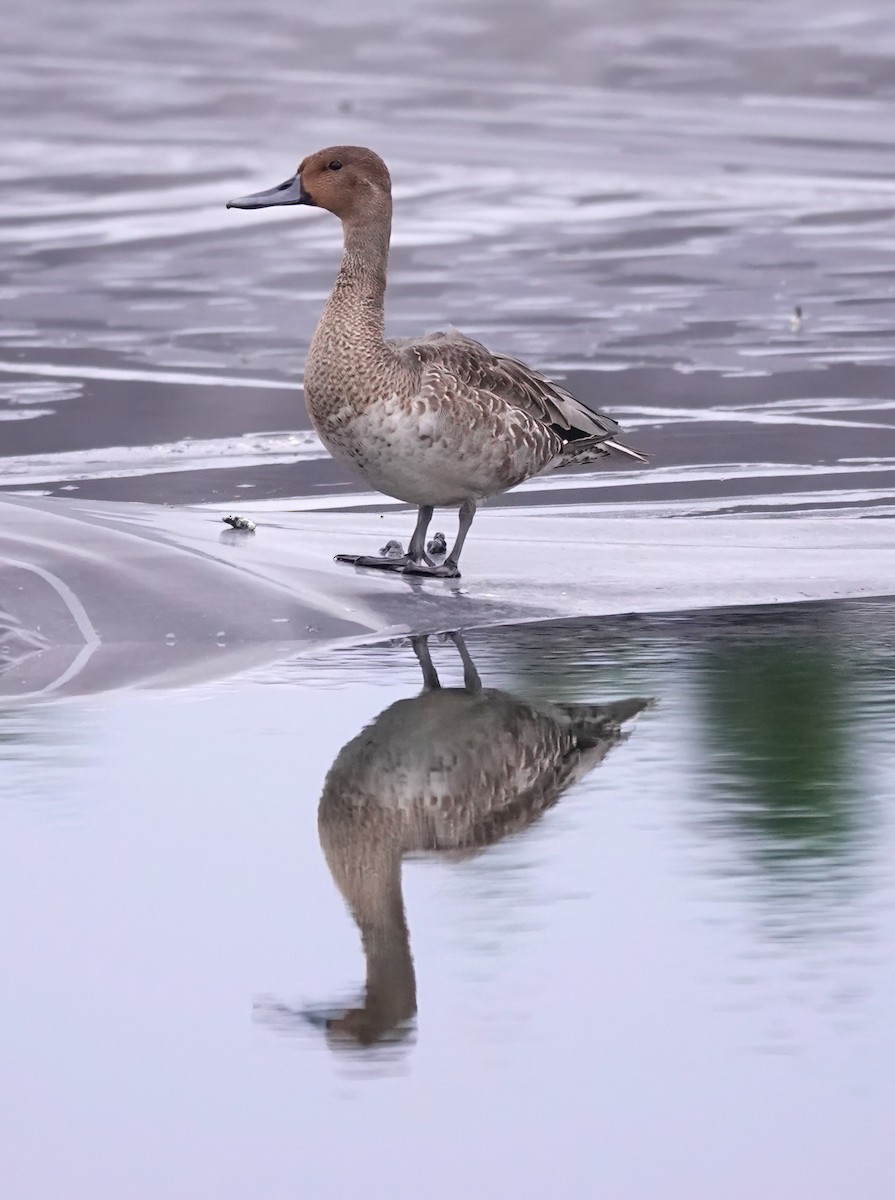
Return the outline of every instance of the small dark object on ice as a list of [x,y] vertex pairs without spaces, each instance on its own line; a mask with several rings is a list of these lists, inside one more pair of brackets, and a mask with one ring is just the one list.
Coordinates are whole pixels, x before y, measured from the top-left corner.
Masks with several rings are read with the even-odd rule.
[[229,525],[235,530],[241,530],[249,532],[255,532],[256,526],[254,522],[244,517],[233,515],[229,515],[222,518],[223,522]]
[[436,532],[432,538],[427,544],[426,549],[429,554],[436,555],[443,555],[447,553],[446,535],[442,532]]
[[803,310],[801,305],[796,305],[791,316],[790,321],[791,326],[794,331],[797,331],[801,329],[803,322]]
[[399,558],[404,556],[404,551],[401,542],[395,539],[386,542],[386,545],[379,550],[382,557],[395,558]]

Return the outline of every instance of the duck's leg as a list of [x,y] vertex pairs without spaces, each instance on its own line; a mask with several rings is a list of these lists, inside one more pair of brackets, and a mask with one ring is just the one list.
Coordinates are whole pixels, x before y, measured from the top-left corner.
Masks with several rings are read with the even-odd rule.
[[477,505],[475,499],[469,499],[462,504],[459,511],[459,525],[457,539],[448,557],[442,565],[446,566],[451,565],[456,569],[456,574],[459,575],[459,557],[467,535],[472,524],[477,510]]
[[418,511],[417,523],[408,548],[408,558],[414,562],[421,562],[433,566],[433,561],[426,553],[425,547],[427,530],[432,518],[434,510],[433,506],[421,506]]
[[339,554],[335,556],[335,561],[351,564],[360,567],[402,572],[418,566],[421,573],[429,574],[431,569],[435,569],[433,561],[425,552],[426,533],[434,511],[433,506],[421,506],[418,511],[417,521],[406,555],[391,556],[387,557]]
[[458,564],[461,551],[476,512],[477,505],[473,498],[463,502],[459,510],[459,523],[458,536],[448,557],[439,566],[434,566],[425,555],[422,561],[414,559],[403,567],[404,573],[424,575],[432,577],[459,577],[460,573]]
[[482,684],[478,673],[461,633],[457,631],[449,634],[459,653],[463,664],[464,674],[464,687],[469,694],[475,695],[482,691]]
[[440,689],[440,681],[433,663],[428,645],[428,635],[411,637],[411,644],[422,671],[425,691],[431,691]]

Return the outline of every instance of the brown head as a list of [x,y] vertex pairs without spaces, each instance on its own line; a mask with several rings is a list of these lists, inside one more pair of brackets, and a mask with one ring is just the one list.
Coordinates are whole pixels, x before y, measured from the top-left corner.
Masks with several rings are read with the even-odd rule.
[[346,221],[360,221],[379,217],[390,212],[391,184],[388,168],[379,156],[367,148],[354,146],[335,146],[318,151],[303,160],[294,176],[274,188],[229,201],[227,208],[252,209],[273,206],[302,204],[324,208]]

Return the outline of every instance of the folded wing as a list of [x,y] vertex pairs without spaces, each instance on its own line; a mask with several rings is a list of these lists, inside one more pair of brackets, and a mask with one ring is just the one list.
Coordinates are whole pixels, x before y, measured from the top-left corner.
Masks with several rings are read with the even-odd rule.
[[616,451],[641,461],[647,461],[646,456],[616,440],[620,425],[613,418],[585,406],[564,388],[536,370],[509,356],[491,352],[482,343],[453,330],[433,333],[420,338],[395,340],[390,343],[408,366],[438,366],[478,392],[487,393],[525,411],[556,433],[566,444],[586,439],[591,447],[601,446],[606,451]]

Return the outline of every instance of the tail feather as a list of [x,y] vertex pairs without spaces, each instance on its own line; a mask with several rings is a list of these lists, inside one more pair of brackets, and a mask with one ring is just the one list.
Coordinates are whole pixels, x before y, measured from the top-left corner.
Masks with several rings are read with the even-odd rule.
[[615,451],[643,463],[650,461],[647,456],[623,443],[604,435],[598,435],[593,437],[581,438],[569,441],[564,444],[561,452],[557,459],[553,460],[548,469],[553,469],[574,465],[584,465],[609,456]]
[[608,737],[621,734],[621,726],[645,710],[653,706],[654,700],[650,698],[633,697],[598,705],[586,705],[564,704],[559,706],[571,720],[573,730],[577,739],[584,744],[595,743]]
[[610,451],[605,448],[606,439],[604,435],[578,439],[565,443],[557,457],[549,463],[547,469],[550,470],[572,465],[581,465],[593,462],[609,456]]
[[648,463],[649,459],[647,455],[613,438],[609,438],[602,443],[608,450],[617,451],[643,463]]

